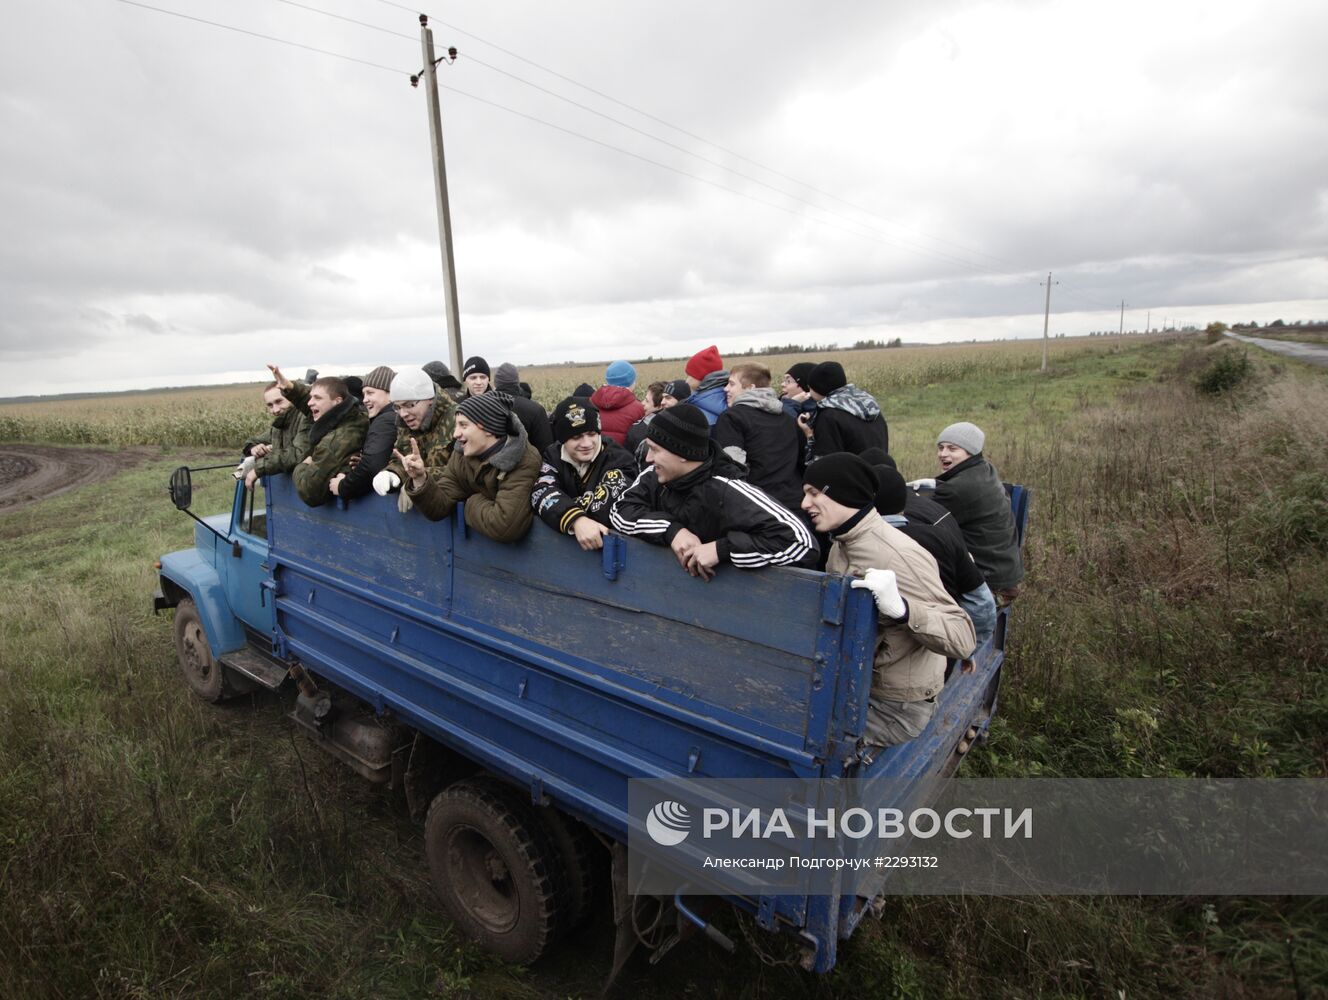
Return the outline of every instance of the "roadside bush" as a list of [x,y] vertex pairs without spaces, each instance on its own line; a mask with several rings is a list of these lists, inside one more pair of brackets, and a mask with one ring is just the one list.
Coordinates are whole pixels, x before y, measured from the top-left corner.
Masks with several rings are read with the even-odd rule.
[[1221,354],[1204,370],[1196,377],[1195,386],[1200,392],[1209,395],[1221,395],[1228,394],[1252,381],[1254,374],[1254,367],[1247,354],[1228,351]]

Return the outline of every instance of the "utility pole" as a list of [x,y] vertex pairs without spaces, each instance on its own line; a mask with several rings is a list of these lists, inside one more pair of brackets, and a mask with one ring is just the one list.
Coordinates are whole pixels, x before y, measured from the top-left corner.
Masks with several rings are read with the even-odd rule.
[[[1053,284],[1051,271],[1047,277],[1046,285],[1047,289],[1046,298],[1046,307],[1044,315],[1044,335],[1041,370],[1043,373],[1048,370],[1049,321],[1051,289]],[[1057,284],[1060,282],[1053,282]]]
[[1119,335],[1123,335],[1123,317],[1125,302],[1122,298],[1121,306],[1120,321],[1120,326]]
[[[445,164],[439,95],[436,74],[436,64],[442,60],[435,57],[433,38],[426,14],[419,16],[424,67],[422,72],[426,87],[427,109],[430,129],[444,285],[446,318],[451,371],[459,377],[464,357],[461,346],[459,316],[449,203]],[[456,48],[448,48],[448,59],[456,60]],[[412,85],[418,85],[419,76],[412,76]]]
[[1151,309],[1147,313],[1147,318],[1146,323],[1145,334],[1151,333]]

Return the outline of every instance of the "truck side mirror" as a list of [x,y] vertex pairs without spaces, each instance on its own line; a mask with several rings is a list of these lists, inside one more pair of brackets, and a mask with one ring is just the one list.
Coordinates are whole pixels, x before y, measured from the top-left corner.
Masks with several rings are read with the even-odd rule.
[[172,502],[176,508],[183,511],[189,508],[192,498],[192,487],[190,471],[189,467],[179,467],[172,473],[169,484],[169,491]]

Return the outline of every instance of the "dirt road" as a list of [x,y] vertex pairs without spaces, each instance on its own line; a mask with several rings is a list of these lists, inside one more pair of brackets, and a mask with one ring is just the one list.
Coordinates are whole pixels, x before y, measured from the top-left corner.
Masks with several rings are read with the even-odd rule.
[[0,448],[0,512],[7,512],[75,488],[104,480],[143,460],[146,453],[142,448],[115,452],[96,449],[60,448],[37,445],[2,444]]

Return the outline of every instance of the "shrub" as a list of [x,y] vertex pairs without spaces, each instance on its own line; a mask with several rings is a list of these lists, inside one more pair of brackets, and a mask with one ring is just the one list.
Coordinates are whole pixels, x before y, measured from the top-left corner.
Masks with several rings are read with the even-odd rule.
[[1221,354],[1204,370],[1196,377],[1195,386],[1200,392],[1209,395],[1220,395],[1227,394],[1241,387],[1253,379],[1254,367],[1245,352],[1237,353],[1228,351]]

